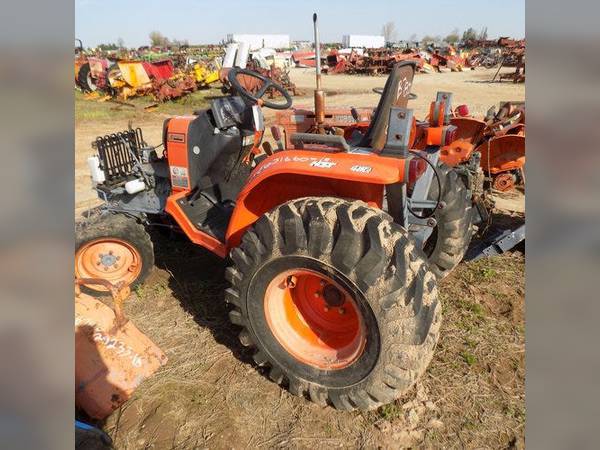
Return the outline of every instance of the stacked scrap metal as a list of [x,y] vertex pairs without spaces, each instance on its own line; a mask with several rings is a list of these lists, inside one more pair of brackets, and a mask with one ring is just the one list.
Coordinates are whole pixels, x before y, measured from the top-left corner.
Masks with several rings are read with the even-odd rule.
[[179,49],[178,52],[160,52],[153,49],[141,49],[121,52],[117,55],[100,52],[85,54],[80,46],[75,61],[75,83],[84,93],[101,92],[109,96],[124,100],[133,96],[150,95],[156,100],[160,102],[181,97],[200,88],[205,87],[218,80],[218,74],[221,66],[220,58],[214,56],[214,48],[209,52],[211,60],[198,54]]

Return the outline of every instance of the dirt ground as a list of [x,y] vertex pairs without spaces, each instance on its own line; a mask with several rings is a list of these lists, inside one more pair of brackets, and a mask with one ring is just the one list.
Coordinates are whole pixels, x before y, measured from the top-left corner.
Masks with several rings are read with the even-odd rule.
[[[156,375],[142,383],[132,398],[102,424],[119,449],[222,448],[404,448],[522,448],[524,444],[525,405],[524,382],[524,249],[498,257],[461,264],[440,286],[443,314],[442,330],[433,361],[421,381],[401,399],[376,411],[347,413],[321,407],[287,393],[271,382],[252,362],[250,353],[237,341],[238,329],[229,323],[223,295],[225,262],[183,239],[154,235],[156,265],[147,282],[133,293],[125,305],[125,314],[165,352],[170,360]],[[206,106],[210,97],[220,95],[218,89],[210,89],[175,104],[162,105],[153,112],[144,112],[142,102],[133,107],[85,100],[76,95],[75,152],[76,215],[96,201],[91,188],[85,159],[93,153],[89,143],[97,136],[126,128],[129,121],[143,128],[147,142],[160,143],[163,119],[173,114],[180,114]],[[418,96],[411,106],[421,118],[438,90],[454,91],[454,104],[467,103],[474,115],[482,115],[492,105],[504,100],[524,100],[524,86],[510,83],[487,83],[495,70],[481,70],[454,73],[416,75],[413,90]],[[370,90],[383,85],[386,78],[334,75],[323,77],[329,105],[375,106],[379,96]],[[501,210],[496,212],[498,222],[513,226],[523,222],[524,196],[518,192],[500,199]],[[304,69],[292,70],[292,79],[307,95],[295,99],[295,105],[310,105],[314,72]],[[267,122],[275,116],[268,110]]]

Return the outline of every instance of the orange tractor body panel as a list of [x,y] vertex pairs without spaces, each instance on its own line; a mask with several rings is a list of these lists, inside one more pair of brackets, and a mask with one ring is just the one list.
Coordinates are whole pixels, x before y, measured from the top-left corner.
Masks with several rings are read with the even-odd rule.
[[214,237],[195,228],[189,219],[181,209],[177,202],[185,197],[189,192],[188,190],[178,192],[168,197],[166,204],[165,211],[170,214],[190,240],[195,243],[202,246],[216,254],[221,258],[225,258],[227,254],[227,248],[224,244]]
[[170,169],[170,175],[173,188],[173,192],[189,191],[190,184],[188,168],[189,166],[187,148],[187,138],[189,123],[194,120],[196,116],[179,116],[169,120],[166,136],[166,140],[168,144],[168,157]]
[[266,159],[254,169],[245,187],[240,193],[226,235],[227,248],[232,248],[238,246],[243,232],[263,214],[276,206],[293,199],[309,196],[333,196],[361,200],[373,206],[382,207],[384,185],[400,182],[406,179],[407,166],[404,159],[386,158],[372,154],[342,153],[335,153],[300,150],[285,150]]

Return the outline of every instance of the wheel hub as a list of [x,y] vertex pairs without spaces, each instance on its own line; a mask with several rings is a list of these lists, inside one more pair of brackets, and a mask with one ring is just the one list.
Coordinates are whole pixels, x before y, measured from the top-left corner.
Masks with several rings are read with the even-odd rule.
[[[98,278],[105,279],[113,283],[123,282],[127,285],[131,284],[140,274],[142,267],[141,256],[137,249],[127,242],[123,240],[114,238],[103,238],[88,242],[79,248],[75,256],[75,273],[77,277],[84,278]],[[106,288],[99,286],[94,286],[95,290],[106,291]]]
[[328,307],[338,307],[342,306],[345,302],[344,296],[335,286],[331,284],[327,284],[323,290],[323,297]]
[[310,270],[300,269],[285,272],[275,277],[266,289],[264,306],[266,318],[271,331],[277,340],[286,351],[300,361],[304,363],[320,369],[333,370],[348,367],[362,354],[366,341],[366,333],[361,313],[350,293],[326,275]]
[[510,190],[514,187],[515,183],[514,176],[509,173],[503,173],[505,174],[500,174],[496,176],[493,182],[493,188],[499,191],[504,192]]
[[99,263],[105,267],[115,266],[120,258],[119,256],[115,256],[112,252],[112,251],[108,253],[110,254],[100,254],[99,257]]

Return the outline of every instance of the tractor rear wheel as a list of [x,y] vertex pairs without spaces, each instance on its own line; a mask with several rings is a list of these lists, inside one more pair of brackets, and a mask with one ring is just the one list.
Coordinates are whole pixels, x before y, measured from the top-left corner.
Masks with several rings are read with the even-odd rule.
[[[464,182],[452,168],[440,162],[437,171],[441,181],[442,191],[440,201],[444,202],[444,207],[437,209],[434,216],[437,223],[431,235],[424,245],[424,250],[432,269],[439,279],[449,274],[462,260],[470,244],[473,233],[473,221],[474,211],[471,196]],[[432,200],[438,200],[438,183],[433,179],[431,191],[428,198]]]
[[225,273],[231,287],[226,292],[226,301],[232,305],[230,320],[241,327],[240,342],[254,349],[254,362],[267,367],[270,379],[288,388],[293,394],[305,397],[321,405],[331,405],[341,410],[373,409],[396,399],[413,385],[429,364],[437,341],[441,317],[435,276],[429,269],[424,256],[403,228],[394,223],[389,215],[362,202],[325,197],[299,199],[288,202],[263,215],[243,237],[241,245],[231,251],[232,264]]
[[[152,242],[144,227],[133,218],[120,214],[105,213],[89,222],[82,224],[77,231],[76,236],[75,267],[75,276],[79,278],[98,278],[107,280],[114,284],[122,281],[132,289],[143,282],[154,264],[154,255]],[[86,285],[81,288],[91,295],[99,296],[108,294],[108,290],[104,286],[94,285]]]

